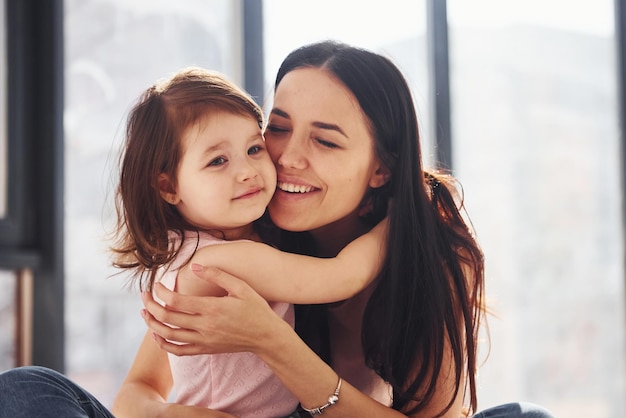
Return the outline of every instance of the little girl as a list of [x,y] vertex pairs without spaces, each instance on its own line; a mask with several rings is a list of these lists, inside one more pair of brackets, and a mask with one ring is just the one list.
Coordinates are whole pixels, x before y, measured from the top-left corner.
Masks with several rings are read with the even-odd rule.
[[[276,172],[265,146],[262,133],[263,117],[261,109],[247,94],[218,74],[197,68],[190,68],[179,72],[169,79],[149,88],[130,112],[117,194],[117,222],[114,266],[131,270],[141,289],[151,289],[158,282],[179,293],[203,296],[225,294],[222,288],[197,278],[189,268],[191,263],[217,267],[245,280],[270,303],[275,312],[293,326],[294,316],[292,303],[328,303],[346,299],[363,289],[376,278],[384,257],[381,250],[386,230],[385,222],[351,243],[337,257],[324,259],[281,252],[269,245],[274,227],[261,220],[276,188]],[[240,417],[284,417],[295,413],[298,401],[262,361],[250,352],[178,357],[168,355],[176,402],[224,412]],[[169,397],[169,385],[150,381],[164,399]]]

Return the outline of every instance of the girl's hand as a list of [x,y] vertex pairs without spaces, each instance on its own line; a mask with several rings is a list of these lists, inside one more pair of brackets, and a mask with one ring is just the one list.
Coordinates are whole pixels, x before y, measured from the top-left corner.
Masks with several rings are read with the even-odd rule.
[[144,292],[142,297],[145,308],[142,314],[147,325],[153,332],[153,336],[158,346],[166,351],[176,355],[190,355],[235,352],[261,352],[274,333],[282,327],[292,328],[274,312],[265,300],[243,281],[218,269],[193,265],[192,268],[199,278],[212,282],[225,290],[228,295],[219,297],[182,295],[171,291],[161,284],[155,284],[155,294],[165,303],[165,307],[156,302],[149,293]]

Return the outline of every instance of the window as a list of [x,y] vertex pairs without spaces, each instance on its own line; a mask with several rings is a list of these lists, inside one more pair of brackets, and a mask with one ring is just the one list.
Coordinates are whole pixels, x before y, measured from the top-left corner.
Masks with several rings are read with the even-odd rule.
[[[58,63],[58,34],[62,32],[57,25],[61,2],[50,2],[35,6],[28,2],[2,1],[0,7],[3,22],[0,46],[0,148],[0,183],[0,196],[2,211],[0,218],[0,279],[6,283],[8,299],[1,299],[3,320],[13,317],[12,336],[6,340],[13,346],[13,355],[1,366],[29,364],[34,360],[39,364],[63,368],[62,342],[63,332],[61,317],[63,310],[62,277],[62,265],[58,256],[62,251],[58,230],[62,222],[56,215],[62,211],[63,190],[58,188],[61,162],[58,151],[62,142],[59,129],[61,96],[57,93],[62,85]],[[32,286],[36,278],[38,282],[37,290]],[[31,306],[38,306],[34,312]]]
[[[490,317],[491,352],[479,375],[479,409],[513,400],[529,400],[548,406],[557,416],[609,418],[622,415],[625,387],[624,282],[619,145],[612,0],[546,1],[449,0],[448,4],[453,171],[464,187],[467,207],[486,255],[487,293],[496,317]],[[126,114],[138,94],[150,83],[184,66],[196,64],[222,71],[242,85],[240,2],[227,0],[165,2],[110,0],[65,1],[66,104],[65,111],[65,229],[67,374],[109,405],[145,332],[137,292],[123,289],[126,280],[109,267],[106,234],[114,215],[112,208],[116,159]],[[264,0],[265,106],[271,99],[271,86],[281,60],[294,48],[316,40],[333,38],[387,54],[401,68],[413,89],[427,161],[434,155],[430,113],[425,0],[292,2]],[[7,313],[0,299],[0,315]]]
[[0,370],[6,370],[16,365],[16,349],[17,345],[16,336],[16,326],[17,325],[15,295],[16,279],[12,272],[4,270],[0,270],[0,282],[5,291],[0,292]]
[[7,213],[7,194],[8,146],[7,136],[8,132],[7,123],[7,81],[6,68],[7,58],[6,29],[7,27],[5,14],[5,0],[0,3],[0,22],[2,22],[2,30],[0,30],[0,219],[4,218]]
[[280,64],[289,52],[298,47],[319,40],[332,39],[367,48],[388,56],[402,71],[411,87],[418,114],[423,142],[423,152],[425,159],[430,160],[432,156],[432,138],[430,134],[430,117],[428,101],[429,94],[426,28],[426,0],[415,1],[409,0],[392,0],[383,2],[364,2],[356,0],[342,1],[324,0],[304,3],[275,0],[264,0],[264,24],[265,70],[267,81],[266,101],[271,101],[273,83]]
[[512,400],[533,400],[551,409],[556,416],[609,418],[623,415],[624,383],[624,287],[622,222],[621,218],[620,149],[618,128],[615,41],[613,31],[613,2],[608,0],[563,1],[467,1],[449,0],[451,97],[454,165],[465,190],[467,206],[486,256],[487,293],[497,317],[490,317],[491,355],[480,372],[480,408]]
[[114,218],[113,202],[118,152],[124,133],[125,116],[141,92],[159,78],[163,78],[183,67],[198,65],[222,72],[241,85],[242,74],[239,37],[234,35],[241,31],[239,3],[230,0],[164,1],[87,0],[65,3],[65,61],[66,99],[64,116],[65,146],[65,185],[66,341],[67,373],[101,400],[105,405],[109,405],[128,369],[146,329],[139,313],[141,302],[137,289],[125,289],[126,279],[110,267],[107,234]]

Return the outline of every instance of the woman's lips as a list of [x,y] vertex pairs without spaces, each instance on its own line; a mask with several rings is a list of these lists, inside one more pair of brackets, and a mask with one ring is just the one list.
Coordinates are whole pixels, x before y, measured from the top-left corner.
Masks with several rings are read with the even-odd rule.
[[315,190],[317,189],[313,186],[297,184],[285,182],[277,182],[277,189],[290,193],[296,193],[301,194],[308,193]]

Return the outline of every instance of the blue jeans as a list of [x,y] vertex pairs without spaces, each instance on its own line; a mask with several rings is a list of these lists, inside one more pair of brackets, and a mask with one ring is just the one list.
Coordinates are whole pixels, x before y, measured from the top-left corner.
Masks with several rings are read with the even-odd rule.
[[535,404],[527,403],[514,402],[493,407],[480,412],[473,416],[473,418],[554,418],[550,412],[543,408]]
[[[9,370],[0,374],[0,418],[114,418],[113,414],[106,409],[96,398],[66,377],[56,371],[36,366],[29,366]],[[510,403],[485,410],[475,415],[474,418],[554,418],[551,414],[544,409],[533,404]]]
[[12,369],[0,374],[0,418],[24,418],[28,417],[49,418],[79,418],[83,417],[100,418],[114,418],[113,414],[104,407],[96,398],[66,377],[56,371],[36,366],[31,366]]

